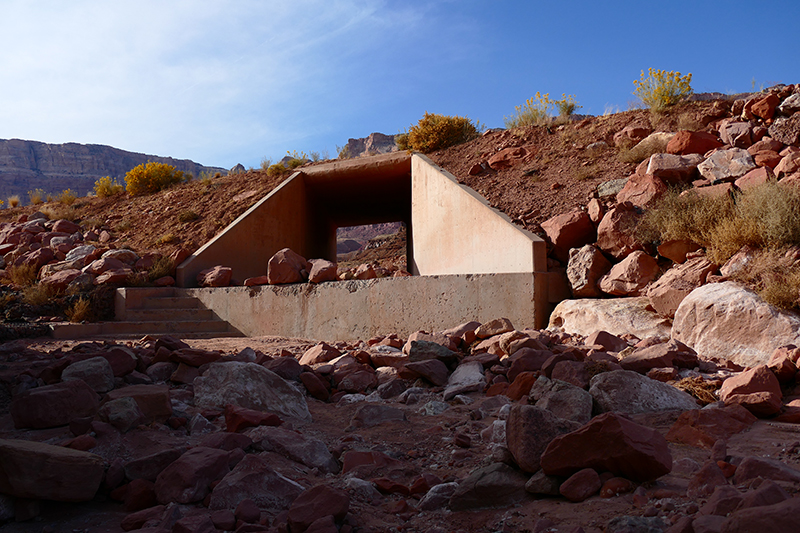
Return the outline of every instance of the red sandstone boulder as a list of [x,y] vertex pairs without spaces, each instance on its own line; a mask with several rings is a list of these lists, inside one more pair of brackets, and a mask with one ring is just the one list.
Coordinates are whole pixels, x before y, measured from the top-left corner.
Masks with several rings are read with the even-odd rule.
[[540,462],[543,454],[548,445],[556,438],[579,428],[579,423],[562,419],[548,410],[535,406],[514,404],[509,414],[506,426],[506,445],[518,466],[525,472],[534,473],[540,469]]
[[25,253],[14,261],[14,266],[23,266],[21,265],[32,266],[37,272],[43,266],[54,259],[55,255],[53,250],[49,248],[40,248],[26,253]]
[[292,502],[288,515],[288,521],[292,532],[305,532],[316,521],[327,516],[332,516],[334,521],[341,524],[349,509],[350,499],[346,492],[323,485],[318,485],[304,491]]
[[68,234],[73,234],[80,231],[81,229],[79,225],[73,222],[69,221],[65,219],[59,219],[54,222],[51,230],[54,232],[62,232]]
[[657,200],[667,192],[668,188],[660,178],[648,174],[642,175],[634,173],[629,178],[622,190],[616,196],[618,202],[629,202],[633,205],[640,207],[648,206]]
[[341,352],[323,341],[308,350],[303,354],[299,361],[300,365],[313,365],[327,362],[341,355]]
[[67,269],[52,274],[42,279],[41,284],[56,292],[62,292],[66,291],[68,285],[84,273],[80,270],[76,269]]
[[421,377],[425,379],[436,386],[443,386],[447,384],[449,373],[447,366],[441,361],[437,359],[428,359],[430,360],[409,362],[404,365],[405,372],[409,372],[415,377]]
[[605,293],[618,296],[639,296],[648,283],[653,280],[658,273],[658,265],[656,260],[642,251],[635,251],[616,265],[604,276],[600,279],[599,288]]
[[796,172],[800,171],[800,152],[792,152],[782,158],[778,164],[774,168],[775,175],[779,178],[790,175]]
[[598,226],[597,231],[597,247],[616,258],[621,259],[627,256],[634,251],[642,248],[633,235],[633,231],[640,215],[636,211],[634,205],[629,203],[620,203],[607,212]]
[[656,312],[663,316],[672,318],[683,299],[696,288],[706,283],[709,275],[717,270],[717,266],[710,262],[704,257],[697,257],[670,269],[648,288],[646,294]]
[[636,481],[652,480],[670,472],[672,467],[672,458],[666,440],[658,431],[640,425],[615,413],[606,413],[596,417],[579,429],[565,435],[557,437],[548,445],[541,458],[541,467],[546,475],[570,476],[586,467]]
[[724,401],[726,405],[738,404],[743,406],[757,416],[770,416],[778,413],[782,406],[782,394],[779,381],[766,365],[760,365],[745,371],[738,375],[727,378],[720,389],[719,394],[720,399]]
[[575,210],[551,218],[542,223],[541,226],[552,245],[552,255],[564,263],[568,261],[570,248],[576,248],[594,242],[596,234],[595,228],[586,212],[579,210]]
[[602,482],[597,472],[591,468],[586,468],[577,472],[568,478],[559,488],[560,494],[572,502],[582,502],[597,493],[602,488]]
[[620,364],[623,369],[634,371],[645,374],[651,369],[675,366],[685,368],[694,368],[698,363],[698,359],[694,350],[682,343],[671,338],[668,342],[661,343],[638,349],[621,360]]
[[774,373],[780,383],[785,384],[791,382],[795,377],[797,373],[797,368],[796,364],[800,355],[800,348],[793,345],[787,345],[778,348],[774,351],[767,363],[767,367]]
[[121,285],[126,283],[133,271],[128,268],[123,268],[121,269],[110,269],[97,276],[94,281],[94,285]]
[[158,476],[155,483],[155,490],[158,501],[163,504],[174,502],[179,503],[190,503],[203,500],[210,491],[212,482],[222,479],[229,471],[229,457],[227,451],[211,448],[197,447],[188,451],[161,472]]
[[499,170],[511,168],[527,156],[528,152],[522,147],[518,147],[514,148],[507,148],[490,157],[487,164],[494,170]]
[[127,387],[117,389],[108,393],[107,400],[113,400],[126,397],[131,397],[135,400],[145,417],[147,423],[155,421],[163,422],[172,416],[172,407],[170,399],[170,390],[168,385],[132,385]]
[[569,261],[566,272],[572,293],[574,298],[585,298],[598,297],[602,294],[598,286],[599,279],[609,271],[612,266],[599,249],[594,246],[587,244],[580,248],[574,248],[569,250]]
[[97,393],[82,380],[74,380],[35,388],[24,392],[15,397],[11,405],[11,415],[16,428],[33,428],[40,429],[68,425],[72,419],[94,416],[97,412],[99,403]]
[[229,404],[225,408],[225,415],[226,431],[234,433],[250,427],[265,426],[280,426],[283,422],[278,416],[272,413],[264,412]]
[[198,285],[202,287],[225,287],[230,285],[232,274],[232,268],[219,265],[212,268],[201,271],[197,276]]
[[683,412],[669,430],[666,437],[668,441],[693,446],[711,449],[718,440],[727,440],[733,435],[750,427],[758,419],[742,406],[734,404],[721,409],[717,408],[697,409]]
[[602,330],[599,330],[589,335],[584,342],[587,346],[601,346],[604,350],[612,352],[620,352],[628,347],[628,343],[622,338]]
[[264,285],[268,284],[268,277],[265,275],[261,276],[258,276],[244,279],[243,286],[255,286]]
[[84,271],[97,276],[109,270],[120,270],[124,269],[128,266],[118,259],[112,258],[102,258],[91,262],[88,266],[83,269]]
[[659,178],[667,185],[676,185],[689,183],[694,179],[697,174],[699,164],[703,161],[703,157],[697,154],[682,155],[664,154],[654,154],[650,157],[647,168],[646,174]]
[[309,273],[309,281],[312,283],[319,283],[327,281],[337,281],[337,265],[330,261],[323,259],[311,259],[309,262],[311,266]]
[[100,456],[82,451],[31,441],[0,439],[0,493],[17,498],[51,500],[67,502],[81,502],[91,500],[95,495],[104,476],[105,462]]
[[765,167],[769,169],[773,169],[780,163],[783,158],[777,152],[771,151],[759,151],[753,155],[753,159],[757,167]]
[[691,241],[685,240],[671,240],[664,242],[657,247],[657,251],[660,256],[681,264],[685,262],[688,254],[701,249],[701,246]]
[[641,141],[651,133],[652,128],[643,123],[636,123],[628,125],[614,135],[613,139],[615,146],[620,146],[620,144],[630,143],[635,144]]
[[267,267],[267,276],[269,284],[282,284],[303,282],[308,278],[308,274],[311,269],[311,265],[305,258],[288,248],[284,248],[272,256],[269,260]]
[[723,143],[714,135],[703,131],[692,132],[688,131],[679,131],[668,143],[666,149],[667,153],[680,155],[697,154],[702,155],[713,149],[722,147]]
[[800,512],[800,498],[791,498],[775,504],[737,510],[725,520],[720,530],[721,533],[748,533],[762,531],[791,531],[797,528],[797,517]]
[[774,115],[776,107],[781,103],[780,99],[775,93],[771,93],[766,96],[755,101],[750,105],[750,110],[754,115],[766,120],[772,119]]

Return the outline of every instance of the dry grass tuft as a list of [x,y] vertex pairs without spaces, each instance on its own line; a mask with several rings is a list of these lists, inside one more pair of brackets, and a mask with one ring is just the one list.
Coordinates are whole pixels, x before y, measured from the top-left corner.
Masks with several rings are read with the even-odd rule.
[[36,282],[37,276],[37,272],[33,265],[21,265],[19,266],[12,266],[6,270],[7,277],[11,282],[14,285],[21,287],[27,287],[32,285]]
[[10,207],[14,208],[19,206],[20,204],[20,197],[17,195],[13,195],[8,198],[9,207]]
[[70,322],[77,323],[87,321],[91,315],[91,307],[89,301],[84,299],[82,296],[69,307],[65,310],[65,314]]
[[659,243],[670,240],[688,240],[705,247],[708,259],[720,266],[743,247],[748,246],[760,251],[746,271],[738,274],[736,278],[754,288],[769,303],[785,309],[800,309],[798,298],[800,291],[800,263],[795,247],[800,247],[800,191],[790,187],[782,187],[772,181],[731,197],[710,198],[692,194],[679,195],[676,190],[668,193],[652,208],[647,211],[636,229],[636,237],[643,242]]
[[22,298],[25,303],[35,306],[40,306],[49,303],[52,298],[58,296],[58,292],[49,286],[37,283],[38,284],[32,284],[22,289]]
[[715,382],[704,380],[701,376],[683,378],[673,384],[675,387],[686,392],[695,398],[703,405],[707,405],[718,401],[716,393],[720,386]]
[[173,275],[175,269],[175,265],[171,258],[165,256],[157,259],[147,273],[147,277],[150,282],[152,282],[160,278]]

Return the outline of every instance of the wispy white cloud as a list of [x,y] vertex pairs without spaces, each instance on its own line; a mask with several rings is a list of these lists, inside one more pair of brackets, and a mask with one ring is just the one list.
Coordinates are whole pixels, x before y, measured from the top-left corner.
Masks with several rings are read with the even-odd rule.
[[323,109],[337,116],[336,102],[349,87],[358,86],[361,57],[373,55],[392,35],[413,34],[422,17],[410,9],[389,9],[385,3],[354,0],[244,1],[113,2],[87,1],[33,3],[11,0],[0,6],[0,18],[11,24],[0,36],[0,47],[9,52],[0,56],[0,102],[0,137],[30,138],[52,142],[73,141],[103,143],[141,151],[195,158],[210,163],[241,151],[240,147],[273,152],[280,141],[298,140]]

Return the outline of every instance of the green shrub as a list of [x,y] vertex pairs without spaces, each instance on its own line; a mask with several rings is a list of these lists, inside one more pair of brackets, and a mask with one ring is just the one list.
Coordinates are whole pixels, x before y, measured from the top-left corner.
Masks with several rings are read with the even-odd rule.
[[475,138],[480,134],[481,126],[473,124],[467,117],[447,116],[425,112],[424,116],[417,124],[410,127],[407,133],[402,133],[395,138],[398,148],[402,150],[415,150],[425,153],[431,152],[466,142]]
[[280,163],[275,163],[277,164],[270,165],[267,171],[267,175],[271,177],[277,177],[282,175],[286,173],[287,169],[284,165]]
[[147,162],[149,163],[139,165],[128,172],[125,177],[127,192],[132,195],[152,194],[173,185],[184,181],[185,177],[184,173],[176,170],[174,166],[162,163],[154,162]]
[[94,193],[96,197],[103,198],[112,196],[120,193],[125,189],[121,184],[117,182],[116,178],[111,178],[110,175],[97,180],[94,185]]
[[66,205],[71,205],[78,199],[74,192],[70,189],[66,189],[56,198],[59,203]]
[[523,106],[516,106],[514,116],[504,118],[506,128],[511,129],[515,128],[547,125],[552,121],[551,112],[553,109],[557,109],[560,117],[565,118],[569,117],[577,109],[582,107],[576,101],[574,95],[569,95],[563,94],[561,99],[557,100],[552,100],[549,96],[549,92],[543,95],[538,91],[535,96],[527,100]]
[[45,193],[42,189],[38,188],[27,192],[30,200],[30,205],[38,205],[44,203]]
[[634,94],[650,109],[657,112],[676,104],[692,94],[691,82],[692,74],[681,76],[680,72],[660,70],[649,68],[649,75],[645,76],[644,70],[641,74],[640,79],[633,82],[636,87]]
[[199,215],[192,210],[185,210],[178,214],[178,218],[181,223],[187,223],[198,219]]

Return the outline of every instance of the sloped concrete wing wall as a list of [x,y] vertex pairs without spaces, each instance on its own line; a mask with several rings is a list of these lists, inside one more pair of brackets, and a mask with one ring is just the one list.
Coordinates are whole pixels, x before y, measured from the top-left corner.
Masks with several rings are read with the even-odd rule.
[[196,275],[203,270],[218,265],[232,267],[234,279],[241,283],[247,278],[265,275],[268,261],[275,252],[287,246],[300,253],[307,248],[308,228],[308,209],[305,183],[300,172],[296,172],[280,185],[239,217],[222,232],[198,250],[177,268],[176,283],[180,288],[196,286]]
[[537,272],[546,272],[546,243],[536,235],[514,225],[507,215],[491,207],[486,200],[473,190],[459,183],[454,176],[437,166],[425,156],[415,154],[412,158],[412,226],[413,251],[412,274],[422,275]]

